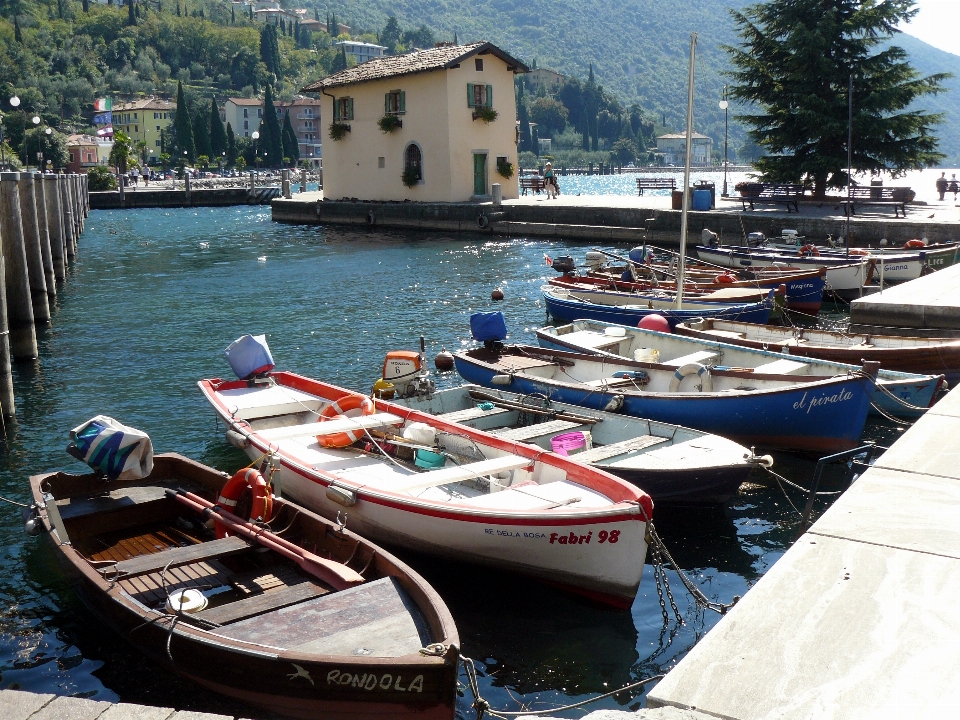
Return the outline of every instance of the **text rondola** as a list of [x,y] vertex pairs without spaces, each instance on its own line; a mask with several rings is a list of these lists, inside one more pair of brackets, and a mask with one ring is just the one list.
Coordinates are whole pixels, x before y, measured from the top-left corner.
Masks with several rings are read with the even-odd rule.
[[375,673],[352,674],[334,670],[328,671],[327,678],[328,685],[343,686],[370,691],[378,690],[383,691],[415,692],[422,693],[424,680],[423,675],[416,675],[407,685],[400,674],[395,677],[391,674],[379,675]]

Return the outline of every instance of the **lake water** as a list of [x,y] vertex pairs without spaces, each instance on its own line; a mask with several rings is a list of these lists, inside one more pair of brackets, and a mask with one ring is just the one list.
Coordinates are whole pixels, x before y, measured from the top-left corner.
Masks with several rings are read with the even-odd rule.
[[[84,470],[64,452],[68,430],[100,412],[149,432],[158,451],[176,451],[231,472],[247,463],[243,455],[226,444],[195,384],[198,379],[229,374],[221,350],[242,333],[266,333],[279,367],[361,390],[369,390],[389,349],[416,348],[421,333],[427,338],[427,354],[470,346],[468,318],[475,310],[503,309],[514,341],[534,342],[532,330],[545,322],[539,290],[549,272],[542,255],[581,254],[590,246],[548,241],[430,233],[406,234],[277,225],[264,207],[92,212],[80,243],[79,256],[57,298],[52,328],[41,334],[41,360],[14,368],[18,410],[0,445],[0,495],[25,503],[28,475],[55,469]],[[698,611],[673,572],[668,574],[685,623],[663,623],[651,568],[646,569],[637,599],[629,612],[601,609],[537,583],[498,572],[400,553],[438,589],[458,623],[464,653],[478,660],[482,694],[498,709],[546,708],[581,700],[668,670],[719,620],[717,614]],[[43,538],[28,538],[22,531],[19,508],[0,502],[0,687],[177,707],[260,718],[263,714],[201,691],[147,660],[87,614],[58,570]],[[657,511],[656,525],[677,560],[709,597],[724,602],[744,593],[776,561],[797,534],[801,494],[791,489],[789,501],[777,486],[751,490],[720,511]],[[776,469],[796,482],[809,482],[813,462],[778,454]],[[871,423],[866,436],[887,445],[904,429],[899,425]],[[626,693],[585,708],[640,707],[643,694]],[[473,717],[468,698],[459,699],[460,717]],[[502,286],[506,300],[493,304],[490,291]],[[841,481],[839,468],[826,477],[827,489]],[[456,376],[439,376],[440,387],[456,385]]]

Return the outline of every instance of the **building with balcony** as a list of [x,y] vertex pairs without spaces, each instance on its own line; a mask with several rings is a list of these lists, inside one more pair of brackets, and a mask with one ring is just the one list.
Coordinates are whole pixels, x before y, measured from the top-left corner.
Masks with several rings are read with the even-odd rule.
[[263,101],[258,98],[227,98],[221,112],[221,119],[225,124],[229,122],[236,137],[250,137],[252,133],[258,130],[263,117]]
[[329,199],[352,198],[382,201],[460,202],[490,197],[493,183],[499,183],[504,198],[518,198],[516,113],[514,75],[529,72],[525,65],[489,42],[479,42],[468,45],[446,45],[401,55],[380,57],[334,74],[303,88],[303,92],[320,94],[324,118],[323,137],[324,196]]
[[276,106],[281,124],[286,112],[289,111],[291,122],[298,140],[301,161],[307,161],[315,167],[319,167],[321,163],[322,152],[321,127],[321,101],[314,98],[301,97],[289,102],[277,102]]
[[113,132],[122,131],[128,135],[134,143],[144,142],[148,164],[158,164],[162,146],[162,135],[172,123],[176,109],[176,103],[154,97],[150,97],[120,104],[115,104],[112,112]]
[[566,80],[566,76],[560,73],[544,68],[537,68],[531,70],[526,79],[532,90],[536,91],[542,86],[547,93],[551,93],[564,84]]
[[79,134],[72,134],[67,137],[67,144],[70,160],[67,164],[67,171],[71,173],[86,173],[88,169],[97,165],[99,161],[98,144],[98,139],[94,136]]
[[387,53],[387,47],[369,43],[350,41],[343,41],[334,43],[334,47],[343,49],[347,55],[352,55],[355,59],[358,65],[375,58],[384,57]]
[[[663,155],[664,163],[668,165],[684,165],[686,152],[686,133],[677,133],[657,136],[657,152]],[[713,140],[708,136],[693,132],[692,137],[692,143],[691,165],[708,165],[712,163],[712,152]]]

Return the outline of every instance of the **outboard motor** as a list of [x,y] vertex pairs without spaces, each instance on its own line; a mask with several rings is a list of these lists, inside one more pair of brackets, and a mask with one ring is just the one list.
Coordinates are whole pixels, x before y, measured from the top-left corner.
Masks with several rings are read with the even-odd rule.
[[716,247],[719,243],[719,239],[718,234],[704,227],[701,234],[701,244],[712,247]]
[[551,267],[556,271],[562,274],[572,273],[575,268],[575,264],[574,259],[570,256],[561,256],[553,259]]
[[752,232],[747,235],[747,247],[760,247],[766,244],[766,237],[764,233],[760,232]]
[[485,348],[499,352],[503,347],[503,342],[507,337],[507,330],[503,313],[499,311],[495,312],[482,312],[474,313],[470,318],[471,332],[474,339],[484,343]]
[[237,377],[242,380],[254,380],[264,377],[275,365],[264,335],[244,335],[233,342],[225,349],[224,354],[227,360]]
[[84,462],[107,479],[125,481],[141,479],[147,477],[153,470],[153,447],[149,436],[140,430],[123,425],[114,419],[104,415],[99,415],[70,431],[71,441],[67,447],[68,454]]
[[585,255],[586,264],[591,271],[597,271],[606,264],[607,258],[603,253],[596,251],[587,251]]

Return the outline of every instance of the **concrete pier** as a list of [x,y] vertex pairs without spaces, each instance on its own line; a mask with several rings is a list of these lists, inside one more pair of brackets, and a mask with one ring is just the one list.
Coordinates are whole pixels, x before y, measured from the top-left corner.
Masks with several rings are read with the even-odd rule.
[[955,389],[924,415],[811,527],[735,606],[650,693],[647,705],[693,708],[712,717],[734,720],[854,718],[954,718],[960,701],[960,686],[956,681],[960,660],[960,628],[956,611],[960,588],[960,452],[960,390]]
[[[547,201],[541,196],[528,196],[505,201],[496,209],[492,203],[446,203],[370,202],[325,199],[321,191],[276,199],[271,203],[274,221],[296,224],[374,225],[384,228],[432,230],[447,232],[489,232],[498,235],[620,242],[641,242],[648,226],[651,238],[662,244],[679,245],[681,211],[672,209],[669,196],[569,196]],[[704,227],[720,234],[723,242],[735,245],[748,232],[760,231],[771,237],[780,236],[784,229],[793,229],[807,237],[825,239],[828,234],[838,237],[846,232],[846,217],[831,203],[801,203],[801,211],[788,213],[778,207],[744,211],[739,200],[718,198],[715,210],[689,212],[688,242],[698,242]],[[850,233],[854,244],[875,244],[885,238],[892,246],[923,236],[933,243],[960,239],[960,222],[944,217],[929,218],[920,207],[912,209],[909,218],[894,218],[891,210],[859,214],[850,220]],[[498,212],[496,220],[489,217]]]
[[56,281],[63,281],[65,277],[66,259],[63,227],[58,176],[51,174],[45,174],[43,178],[44,186],[44,194],[53,266]]
[[52,305],[56,296],[56,280],[50,243],[50,229],[47,214],[43,176],[40,172],[34,175],[36,209],[40,239],[40,243],[45,279],[45,285],[48,295],[48,305]]
[[76,242],[76,230],[73,219],[73,209],[68,176],[64,175],[58,175],[58,186],[60,194],[60,198],[62,218],[62,225],[64,236],[64,245],[66,256],[69,260],[75,258]]
[[24,239],[19,189],[20,172],[2,172],[0,176],[0,232],[2,236],[2,250],[5,262],[4,270],[8,326],[11,352],[15,360],[33,360],[38,354],[28,268]]
[[73,697],[34,693],[14,690],[0,690],[0,717],[4,720],[234,720],[234,716],[187,711],[177,711],[172,708],[147,706],[125,703],[117,704]]
[[851,302],[851,328],[855,332],[936,337],[960,337],[960,265],[954,265],[926,276],[887,289],[881,292]]
[[25,249],[34,319],[35,323],[49,323],[51,318],[47,292],[42,249],[40,227],[37,210],[34,172],[21,172],[18,186],[20,197],[21,216]]
[[141,188],[137,189],[127,188],[122,203],[119,193],[115,191],[89,192],[91,209],[153,208],[214,207],[255,204],[269,204],[272,199],[280,195],[280,187],[267,186],[251,189],[246,187],[203,189],[191,188],[188,194],[185,190],[154,189]]

